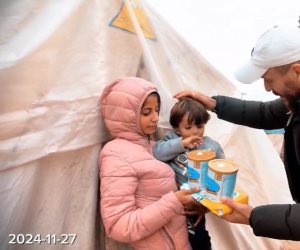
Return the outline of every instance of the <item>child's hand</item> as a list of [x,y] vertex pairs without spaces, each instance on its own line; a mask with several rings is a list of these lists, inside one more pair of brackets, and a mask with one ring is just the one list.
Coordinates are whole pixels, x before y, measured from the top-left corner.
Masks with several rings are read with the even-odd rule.
[[199,192],[199,189],[195,188],[194,189],[188,190],[182,190],[175,192],[175,194],[178,199],[182,204],[185,207],[190,207],[195,206],[196,202],[197,203],[191,195],[195,193]]
[[198,136],[192,136],[188,137],[182,140],[182,141],[184,148],[189,149],[193,149],[199,147],[199,145],[203,142],[203,138]]
[[187,216],[199,215],[198,216],[197,221],[195,222],[193,226],[195,227],[199,225],[203,217],[208,211],[208,209],[200,203],[198,202],[187,208],[186,209],[184,214]]

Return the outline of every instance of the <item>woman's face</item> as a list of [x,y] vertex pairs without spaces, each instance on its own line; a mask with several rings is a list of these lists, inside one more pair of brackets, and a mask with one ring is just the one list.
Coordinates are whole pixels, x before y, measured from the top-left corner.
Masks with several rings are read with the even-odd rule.
[[157,128],[157,124],[159,120],[159,115],[160,105],[159,100],[157,94],[150,94],[146,99],[142,107],[140,115],[140,125],[142,132],[146,135],[151,135],[155,132]]

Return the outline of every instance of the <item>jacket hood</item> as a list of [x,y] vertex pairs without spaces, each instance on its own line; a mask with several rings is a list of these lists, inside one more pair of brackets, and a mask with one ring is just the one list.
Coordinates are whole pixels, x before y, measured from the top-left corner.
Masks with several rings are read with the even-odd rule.
[[124,77],[116,80],[105,88],[103,91],[100,101],[101,112],[106,126],[108,130],[109,130],[113,137],[117,137],[127,139],[133,139],[132,136],[133,134],[137,134],[145,136],[142,132],[140,126],[140,112],[143,104],[146,98],[150,93],[157,92],[155,85],[143,79],[135,77]]

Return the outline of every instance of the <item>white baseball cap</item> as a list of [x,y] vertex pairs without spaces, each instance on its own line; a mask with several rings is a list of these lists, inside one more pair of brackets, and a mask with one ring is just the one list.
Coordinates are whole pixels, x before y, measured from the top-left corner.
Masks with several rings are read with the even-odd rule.
[[234,73],[236,79],[243,83],[251,83],[257,80],[262,77],[269,68],[271,68],[289,64],[300,60],[300,28],[296,26],[275,26],[264,33],[257,41],[251,53],[251,57],[249,61],[243,66]]

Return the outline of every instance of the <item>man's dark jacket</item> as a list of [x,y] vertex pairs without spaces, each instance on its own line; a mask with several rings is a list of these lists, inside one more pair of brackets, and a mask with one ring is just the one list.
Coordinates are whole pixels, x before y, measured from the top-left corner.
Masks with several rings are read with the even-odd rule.
[[250,224],[253,229],[254,235],[279,239],[295,240],[300,241],[300,150],[300,99],[296,103],[293,112],[289,115],[287,109],[280,99],[268,102],[245,101],[238,99],[222,96],[217,96],[213,98],[217,100],[216,113],[219,118],[234,123],[260,129],[274,129],[285,128],[284,141],[284,163],[291,193],[296,204],[279,204],[259,206],[253,209],[250,219]]

